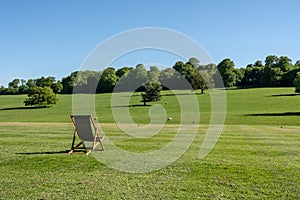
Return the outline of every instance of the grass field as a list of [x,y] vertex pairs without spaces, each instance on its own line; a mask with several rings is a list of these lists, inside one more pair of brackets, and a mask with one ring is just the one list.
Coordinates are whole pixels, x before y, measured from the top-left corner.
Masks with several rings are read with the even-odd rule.
[[[210,116],[210,94],[198,95],[201,113],[200,125],[195,139],[186,153],[174,163],[160,170],[148,173],[136,174],[124,173],[107,167],[91,155],[87,156],[80,154],[66,155],[71,143],[73,128],[69,116],[72,111],[72,95],[59,95],[59,104],[43,109],[24,109],[22,102],[26,96],[0,96],[0,199],[176,199],[300,199],[300,109],[299,105],[300,95],[294,95],[294,88],[261,88],[254,89],[227,90],[227,115],[224,130],[216,146],[208,156],[202,159],[198,159],[200,147],[208,127]],[[175,97],[166,92],[159,103],[166,108],[168,116],[172,116],[173,120],[167,123],[162,132],[150,139],[132,138],[124,134],[115,126],[111,112],[110,99],[110,94],[96,95],[96,108],[98,117],[102,127],[108,137],[120,147],[126,150],[135,152],[155,150],[168,143],[177,130],[180,114],[178,110],[179,105]],[[150,107],[141,107],[140,96],[134,96],[131,100],[130,112],[136,123],[143,124],[149,122],[148,111]]]

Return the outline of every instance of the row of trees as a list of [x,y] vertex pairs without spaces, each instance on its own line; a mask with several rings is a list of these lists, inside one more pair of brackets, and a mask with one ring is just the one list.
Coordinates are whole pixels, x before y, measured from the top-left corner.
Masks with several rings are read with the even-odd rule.
[[204,67],[206,68],[200,69],[200,62],[195,58],[191,58],[188,62],[184,63],[181,61],[176,62],[172,68],[168,68],[161,70],[155,66],[150,66],[148,71],[143,64],[138,64],[135,68],[131,67],[124,67],[117,70],[110,67],[100,72],[92,71],[79,71],[71,73],[68,77],[63,78],[61,82],[63,86],[62,93],[69,94],[73,92],[73,88],[76,87],[76,93],[102,93],[111,92],[115,89],[117,91],[143,91],[146,83],[150,82],[162,85],[164,89],[170,88],[172,85],[173,89],[191,89],[191,87],[187,88],[186,85],[180,84],[183,79],[189,82],[193,89],[200,89],[203,91],[207,89],[207,85],[203,79],[210,76],[204,69],[210,68],[210,64]]
[[55,77],[48,76],[50,77],[43,77],[36,79],[30,79],[27,81],[23,79],[15,79],[11,82],[9,82],[8,87],[9,88],[6,88],[2,86],[0,89],[0,94],[28,94],[28,99],[27,97],[24,101],[25,106],[32,106],[32,105],[45,107],[50,104],[55,104],[57,101],[56,94],[61,92],[63,88],[63,84],[59,81],[55,81]]
[[242,68],[238,69],[234,68],[234,62],[229,59],[225,59],[217,65],[217,67],[223,79],[225,87],[239,86],[240,87],[290,87],[294,86],[294,80],[297,76],[297,73],[300,72],[300,61],[298,61],[293,65],[292,60],[285,56],[278,57],[274,55],[266,56],[264,63],[259,60],[252,64],[247,65],[246,68]]
[[[209,86],[214,85],[218,75],[217,68],[222,78],[225,87],[231,87],[235,86],[242,87],[274,87],[283,86],[285,87],[296,86],[296,88],[300,88],[299,82],[300,76],[300,60],[293,64],[291,59],[285,56],[278,57],[274,55],[266,56],[265,62],[259,61],[248,65],[244,68],[235,68],[234,62],[228,58],[224,59],[217,65],[213,64],[201,65],[198,59],[194,58],[190,58],[187,62],[178,61],[172,67],[161,70],[155,66],[151,66],[148,71],[141,63],[135,67],[124,67],[117,70],[110,67],[102,71],[76,71],[58,81],[53,77],[43,77],[36,79],[29,79],[28,81],[21,79],[15,79],[9,83],[7,88],[0,86],[0,94],[28,94],[33,89],[37,87],[45,88],[46,87],[51,88],[54,93],[72,94],[74,86],[77,92],[82,93],[100,93],[111,92],[115,89],[118,91],[142,91],[143,87],[147,82],[156,83],[162,85],[164,89],[200,89],[203,93]],[[190,87],[189,88],[184,84],[183,79],[188,81]],[[298,93],[300,89],[295,89]]]
[[39,87],[43,88],[48,87],[56,94],[61,92],[63,88],[63,86],[61,82],[60,81],[56,81],[55,77],[48,76],[50,77],[43,77],[36,79],[30,79],[26,81],[27,80],[21,79],[14,79],[13,81],[9,82],[8,87],[6,88],[2,86],[0,88],[0,94],[26,94],[30,93],[31,90],[37,87]]

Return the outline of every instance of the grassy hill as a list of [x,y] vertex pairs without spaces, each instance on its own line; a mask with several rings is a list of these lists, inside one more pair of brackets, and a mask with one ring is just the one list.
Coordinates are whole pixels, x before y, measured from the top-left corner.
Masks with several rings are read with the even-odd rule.
[[[226,124],[235,125],[300,125],[299,114],[300,116],[300,95],[294,94],[294,88],[259,88],[257,89],[235,89],[226,91],[227,103],[227,109]],[[27,97],[24,95],[17,95],[0,96],[0,121],[11,122],[70,122],[69,116],[72,112],[72,95],[58,95],[59,100],[58,104],[45,109],[25,108],[22,102]],[[111,94],[97,94],[95,97],[97,115],[101,123],[113,123],[115,122],[111,112]],[[150,107],[146,107],[142,106],[141,98],[138,93],[131,98],[130,104],[133,106],[129,108],[132,116],[136,123],[146,124],[150,122],[148,112]],[[169,123],[177,124],[180,123],[180,106],[177,101],[176,97],[165,91],[160,102],[156,102],[164,107],[167,112],[167,116],[171,116],[174,120]],[[210,96],[207,91],[205,95],[197,94],[200,107],[201,124],[209,124],[210,120]],[[188,96],[191,91],[187,91]]]
[[[200,147],[208,127],[210,116],[210,98],[209,93],[197,96],[200,102],[201,118],[198,132],[192,144],[182,157],[172,164],[160,170],[147,173],[135,174],[125,173],[109,168],[100,162],[92,155],[87,156],[80,154],[69,155],[65,152],[70,149],[73,129],[69,116],[72,111],[72,95],[59,95],[60,102],[56,105],[43,109],[30,109],[23,106],[24,95],[12,96],[0,96],[0,176],[0,199],[155,199],[300,199],[300,119],[300,95],[294,95],[294,88],[260,88],[251,89],[227,90],[227,112],[226,125],[220,138],[215,147],[208,156],[202,159],[198,158]],[[122,133],[115,125],[111,112],[110,94],[102,94],[96,95],[96,105],[97,115],[106,134],[117,146],[128,151],[139,152],[149,152],[160,148],[169,143],[177,129],[180,117],[179,106],[176,97],[165,91],[162,100],[158,103],[165,107],[168,116],[172,116],[173,120],[168,122],[164,129],[158,134],[150,138],[134,138]],[[145,124],[149,122],[148,111],[150,107],[141,106],[140,95],[134,95],[130,101],[130,112],[135,122],[139,124]]]

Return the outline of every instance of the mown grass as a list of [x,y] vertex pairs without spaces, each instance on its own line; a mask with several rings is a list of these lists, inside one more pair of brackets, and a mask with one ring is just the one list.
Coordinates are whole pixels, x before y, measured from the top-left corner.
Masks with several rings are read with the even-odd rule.
[[[110,169],[97,160],[91,155],[87,156],[80,154],[68,155],[64,152],[70,148],[72,126],[68,124],[62,124],[26,126],[20,124],[15,126],[1,125],[0,134],[1,141],[0,190],[1,198],[6,199],[129,199],[237,199],[245,198],[250,199],[298,199],[300,195],[300,183],[299,179],[300,171],[299,145],[300,145],[299,127],[293,126],[282,128],[271,126],[241,126],[227,125],[219,141],[211,153],[204,159],[197,159],[203,137],[207,126],[201,126],[194,142],[190,148],[181,158],[171,165],[161,170],[149,173],[135,174],[125,173]],[[116,144],[130,150],[132,146],[136,149],[143,149],[152,142],[139,143],[124,136],[116,135],[112,132],[110,138],[116,137]],[[113,131],[112,127],[107,126],[106,131]],[[161,141],[166,139],[163,135]]]
[[[24,109],[22,103],[25,96],[0,96],[0,199],[175,199],[300,199],[300,145],[299,104],[300,96],[293,95],[293,88],[274,88],[266,89],[261,89],[227,90],[227,114],[226,125],[222,134],[215,147],[208,156],[202,159],[198,158],[201,145],[208,127],[209,117],[209,94],[198,95],[201,109],[201,123],[195,139],[186,153],[174,163],[160,170],[147,173],[135,174],[121,172],[107,167],[91,155],[76,154],[70,155],[66,154],[71,145],[73,127],[68,116],[72,111],[70,95],[59,95],[60,102],[52,107],[43,109]],[[96,95],[97,113],[102,129],[106,132],[106,136],[118,146],[126,150],[134,152],[144,152],[153,151],[160,148],[169,142],[177,130],[179,121],[178,103],[173,95],[165,95],[159,103],[166,108],[168,115],[173,117],[172,121],[168,122],[162,132],[148,139],[133,138],[125,134],[114,125],[111,113],[110,94]],[[149,121],[148,111],[150,107],[134,106],[128,107],[134,120],[142,125]],[[132,96],[131,105],[137,105],[141,104],[139,96]]]
[[[227,114],[225,123],[229,125],[276,125],[280,126],[285,125],[300,125],[300,108],[299,104],[300,100],[300,95],[294,94],[294,88],[259,88],[257,89],[244,89],[226,90],[226,96]],[[16,95],[14,96],[9,95],[5,96],[0,96],[0,121],[15,122],[70,122],[69,116],[72,112],[72,95],[58,95],[59,100],[58,104],[43,109],[25,108],[22,102],[27,97],[24,95]],[[116,123],[112,114],[111,98],[111,94],[97,94],[95,97],[95,105],[97,116],[101,123]],[[164,107],[167,113],[167,117],[172,116],[173,120],[167,123],[175,124],[179,124],[181,115],[180,106],[175,96],[171,95],[169,91],[165,91],[160,102],[149,103],[149,105],[159,104]],[[148,112],[151,106],[142,106],[141,98],[139,92],[131,97],[129,110],[133,119],[136,123],[147,124],[150,120]],[[200,124],[209,124],[210,120],[210,96],[208,92],[203,95],[197,93],[197,96],[200,108]],[[189,90],[186,95],[192,94]],[[128,95],[124,92],[124,96]]]
[[300,125],[300,119],[299,121],[300,111],[300,95],[294,93],[294,88],[259,88],[255,89],[250,89],[228,90],[226,94],[227,98],[227,109],[226,124],[237,124],[260,125]]

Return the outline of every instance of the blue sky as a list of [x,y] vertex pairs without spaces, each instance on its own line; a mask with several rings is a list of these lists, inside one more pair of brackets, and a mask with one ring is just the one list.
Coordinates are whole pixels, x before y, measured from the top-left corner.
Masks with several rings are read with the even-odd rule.
[[[125,1],[107,0],[18,0],[0,0],[0,65],[1,69],[0,78],[0,85],[7,86],[8,82],[16,78],[37,78],[43,76],[55,76],[58,80],[78,69],[87,56],[99,43],[112,36],[126,30],[145,27],[158,27],[176,30],[194,39],[206,50],[216,64],[226,57],[231,58],[238,67],[242,67],[257,60],[264,60],[266,56],[271,54],[288,56],[295,62],[300,59],[300,1],[296,0],[197,0],[193,1],[149,0],[129,0]],[[162,56],[153,60],[154,56],[148,55],[141,52],[115,63],[119,67],[128,66],[134,66],[139,63],[160,63],[164,65],[171,66],[179,59],[175,56]]]

